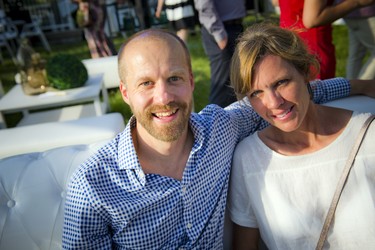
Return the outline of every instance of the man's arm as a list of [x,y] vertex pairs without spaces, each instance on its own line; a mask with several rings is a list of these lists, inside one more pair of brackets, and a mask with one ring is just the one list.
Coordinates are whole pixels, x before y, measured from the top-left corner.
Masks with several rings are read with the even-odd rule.
[[314,96],[314,102],[319,103],[323,103],[340,98],[346,97],[350,95],[364,95],[375,98],[375,80],[363,80],[355,79],[350,81],[344,78],[339,77],[330,79],[322,80],[315,80],[310,83],[313,90]]
[[[255,112],[246,96],[245,98],[239,101],[232,104],[225,108],[227,110],[236,110],[233,114],[232,121],[238,122],[238,126],[242,133],[240,137],[241,139],[251,134],[268,126],[269,124],[264,120]],[[313,98],[314,102],[319,103],[325,103],[329,101],[348,96],[352,93],[351,88],[349,81],[344,78],[331,78],[333,79],[321,80],[315,80],[310,83],[312,87],[313,91]],[[361,86],[355,86],[355,91],[360,92],[369,87]],[[373,85],[375,89],[375,82]]]
[[351,89],[350,83],[347,79],[339,77],[340,78],[335,78],[324,80],[317,80],[310,82],[313,92],[313,99],[315,103],[319,103],[319,104],[323,103],[340,98],[349,96]]
[[[350,82],[344,78],[331,78],[333,79],[321,80],[317,80],[310,82],[313,90],[313,100],[317,103],[325,103],[340,98],[346,97],[350,95],[360,94],[364,94],[371,97],[375,97],[375,80],[351,80]],[[240,140],[251,134],[268,126],[269,124],[264,120],[255,112],[246,96],[245,98],[226,107],[225,110],[235,110],[232,114],[232,122],[236,122],[240,132]]]
[[224,25],[218,13],[212,0],[194,0],[196,10],[198,11],[199,17],[199,21],[215,39],[219,46],[223,41],[227,41],[227,33],[225,29]]
[[90,203],[89,198],[83,187],[82,189],[78,183],[70,183],[69,186],[65,204],[64,217],[64,224],[62,242],[63,249],[112,249],[110,234],[106,225],[103,219]]
[[350,83],[351,88],[350,91],[350,95],[365,95],[370,97],[375,98],[375,80],[364,80],[354,79],[349,81]]

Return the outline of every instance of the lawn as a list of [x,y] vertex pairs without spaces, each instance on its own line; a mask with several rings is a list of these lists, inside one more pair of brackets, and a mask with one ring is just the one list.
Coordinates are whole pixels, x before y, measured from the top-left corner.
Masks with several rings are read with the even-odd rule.
[[[210,73],[208,60],[202,47],[199,29],[198,28],[196,34],[190,37],[188,43],[188,47],[191,53],[193,71],[195,78],[195,89],[194,93],[195,111],[199,111],[208,104],[209,87],[210,85],[209,77]],[[34,49],[41,54],[42,58],[48,60],[49,57],[58,53],[65,53],[72,54],[81,59],[91,58],[85,39],[74,43],[62,44],[51,44],[52,52],[48,54],[42,47],[34,46]],[[334,25],[334,41],[336,48],[337,65],[336,72],[336,76],[345,76],[345,67],[348,47],[347,28],[343,25],[338,26]],[[6,50],[3,48],[2,53],[4,60],[0,66],[0,78],[6,93],[14,84],[14,76],[17,72],[17,69],[9,57]],[[111,108],[111,112],[120,112],[127,121],[131,115],[130,109],[123,101],[117,89],[109,90],[109,99]],[[21,113],[9,114],[5,116],[5,118],[10,128],[15,125],[21,117]],[[126,39],[120,36],[118,37],[112,38],[117,49]],[[245,25],[250,25],[256,20],[250,16],[245,19]],[[274,16],[270,18],[277,21]],[[263,20],[262,16],[259,20]]]

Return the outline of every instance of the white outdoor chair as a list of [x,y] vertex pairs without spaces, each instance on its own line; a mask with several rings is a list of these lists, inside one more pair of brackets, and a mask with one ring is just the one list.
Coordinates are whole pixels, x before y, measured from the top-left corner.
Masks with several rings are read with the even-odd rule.
[[31,20],[33,20],[29,23],[23,23],[22,28],[20,32],[20,36],[21,40],[23,38],[37,36],[39,37],[45,49],[49,52],[51,52],[51,48],[46,37],[45,37],[44,33],[40,27],[40,21],[35,18],[31,17]]
[[0,61],[3,61],[3,59],[1,51],[1,47],[5,47],[6,48],[14,63],[17,64],[17,61],[15,55],[16,47],[17,49],[18,32],[17,28],[5,14],[3,10],[0,9]]
[[[51,48],[47,39],[44,34],[44,33],[40,27],[40,22],[36,17],[31,17],[28,11],[26,11],[22,14],[27,16],[31,21],[28,22],[24,20],[14,20],[6,16],[5,10],[0,9],[0,19],[3,20],[6,29],[4,34],[7,40],[14,39],[16,40],[18,44],[20,39],[38,36],[40,39],[45,49],[50,52]],[[14,49],[17,50],[17,46],[16,44]]]

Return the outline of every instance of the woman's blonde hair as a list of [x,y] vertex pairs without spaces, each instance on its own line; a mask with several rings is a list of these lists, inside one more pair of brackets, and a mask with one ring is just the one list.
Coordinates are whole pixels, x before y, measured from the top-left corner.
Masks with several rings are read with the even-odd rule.
[[238,40],[232,60],[231,67],[231,84],[236,94],[238,99],[242,99],[246,94],[250,92],[254,73],[254,67],[261,58],[267,55],[274,55],[280,57],[295,67],[297,71],[305,77],[306,81],[313,80],[316,76],[320,69],[319,64],[315,56],[309,53],[308,48],[295,31],[285,29],[271,23],[264,22],[260,23],[254,24],[246,29],[241,35]]

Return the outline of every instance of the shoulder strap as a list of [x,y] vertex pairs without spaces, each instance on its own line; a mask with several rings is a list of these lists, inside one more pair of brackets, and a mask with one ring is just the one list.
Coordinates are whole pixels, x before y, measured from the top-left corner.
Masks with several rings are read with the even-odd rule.
[[345,185],[351,169],[355,158],[362,142],[365,135],[370,124],[374,119],[375,115],[371,115],[365,122],[362,127],[351,151],[349,157],[347,161],[340,179],[337,186],[329,209],[322,229],[318,243],[315,250],[320,250],[322,249],[326,239],[337,205],[342,192]]

